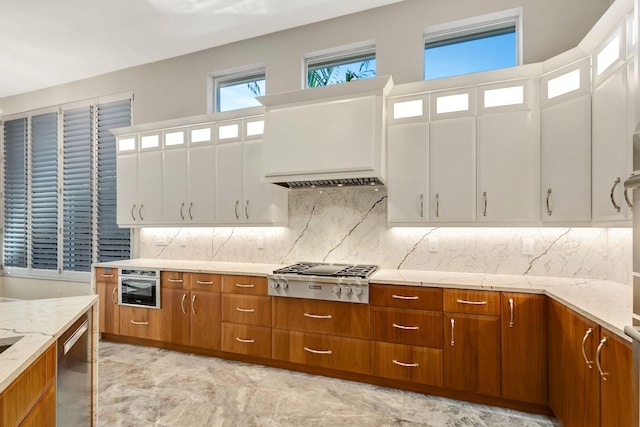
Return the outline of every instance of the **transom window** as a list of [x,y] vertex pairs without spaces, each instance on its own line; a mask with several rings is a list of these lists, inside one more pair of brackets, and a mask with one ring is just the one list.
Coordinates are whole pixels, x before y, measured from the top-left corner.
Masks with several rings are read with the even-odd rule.
[[266,82],[264,70],[256,70],[251,72],[237,73],[214,77],[215,95],[215,111],[220,112],[252,107],[262,105],[255,97],[265,95],[265,86]]
[[376,60],[374,47],[349,51],[337,54],[333,54],[310,57],[306,60],[307,80],[307,88],[318,87],[342,83],[358,79],[366,79],[376,77]]
[[516,20],[511,19],[506,21],[430,35],[425,36],[424,65],[424,80],[429,80],[491,70],[516,66],[518,62]]

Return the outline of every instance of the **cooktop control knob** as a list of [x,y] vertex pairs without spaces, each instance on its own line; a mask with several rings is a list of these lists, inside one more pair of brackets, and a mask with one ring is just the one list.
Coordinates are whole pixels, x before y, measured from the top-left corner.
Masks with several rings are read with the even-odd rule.
[[334,285],[332,289],[332,293],[336,295],[339,295],[341,293],[342,289],[339,285]]
[[343,288],[342,289],[345,295],[350,295],[352,292],[352,288],[349,286],[343,286]]
[[282,290],[284,290],[288,288],[288,282],[285,280],[281,280],[280,282],[279,280],[279,285]]
[[358,286],[356,286],[354,290],[354,292],[356,296],[359,296],[363,295],[364,291],[362,287]]
[[273,289],[278,289],[280,286],[279,282],[276,280],[272,280],[270,283],[270,287]]

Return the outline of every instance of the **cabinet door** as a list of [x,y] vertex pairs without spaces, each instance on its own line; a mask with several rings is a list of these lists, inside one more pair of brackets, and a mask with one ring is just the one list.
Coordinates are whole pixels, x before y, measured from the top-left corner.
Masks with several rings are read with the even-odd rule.
[[162,310],[162,341],[173,344],[189,346],[190,342],[190,325],[189,300],[190,296],[189,291],[180,289],[162,288],[161,292]]
[[428,124],[423,123],[399,125],[389,127],[387,131],[388,161],[388,222],[393,223],[416,223],[427,222],[429,218],[428,199]]
[[191,313],[191,344],[193,347],[217,350],[220,349],[221,343],[220,306],[220,293],[204,291],[192,291],[189,306]]
[[136,154],[128,154],[126,155],[119,155],[117,158],[117,221],[118,225],[138,225],[139,218],[138,215],[138,188],[137,184],[138,178],[138,159]]
[[444,120],[438,120],[431,123],[429,140],[430,158],[429,167],[430,179],[430,222],[473,222],[476,218],[476,117],[464,117]]
[[164,161],[163,166],[163,223],[169,225],[174,225],[179,226],[188,222],[188,216],[187,212],[188,206],[188,151],[185,149],[169,149],[164,151],[163,156]]
[[627,137],[627,81],[626,68],[622,66],[593,89],[592,100],[593,105],[592,120],[593,131],[592,140],[593,177],[592,182],[592,205],[594,221],[626,219],[629,213],[623,194],[623,183],[629,172],[627,152],[630,144]]
[[501,337],[502,341],[502,398],[546,405],[548,401],[547,337],[547,297],[543,295],[538,295],[515,293],[502,293]]
[[185,214],[190,222],[205,225],[211,225],[215,220],[215,185],[216,181],[215,146],[192,147],[189,152],[188,193],[189,202]]
[[244,222],[255,223],[268,223],[272,221],[272,192],[273,184],[263,183],[262,152],[262,143],[258,141],[244,143],[243,148],[244,154],[243,177],[243,192],[244,196],[241,217]]
[[237,223],[241,221],[241,217],[243,206],[243,147],[242,143],[229,143],[216,146],[216,178],[215,203],[216,221],[219,223]]
[[631,344],[625,341],[602,327],[601,332],[601,339],[607,339],[602,345],[600,361],[601,368],[605,375],[600,376],[600,410],[601,426],[609,425],[614,426],[632,426],[632,381]]
[[478,117],[478,189],[477,218],[479,222],[530,222],[539,220],[539,173],[540,169],[539,158],[539,136],[538,121],[532,111],[517,111],[482,116]]
[[163,188],[163,153],[160,151],[151,151],[146,153],[140,153],[138,159],[138,200],[139,204],[137,208],[138,219],[139,225],[150,224],[158,224],[162,222],[163,218]]
[[541,109],[541,156],[542,160],[541,211],[542,221],[590,221],[591,217],[591,99],[589,95],[584,95]]
[[119,319],[120,307],[118,304],[118,300],[117,283],[101,281],[97,281],[96,286],[100,301],[99,305],[99,331],[102,333],[115,334],[119,334]]
[[451,389],[462,390],[485,395],[500,396],[501,392],[500,353],[500,317],[445,313],[444,318],[444,386]]

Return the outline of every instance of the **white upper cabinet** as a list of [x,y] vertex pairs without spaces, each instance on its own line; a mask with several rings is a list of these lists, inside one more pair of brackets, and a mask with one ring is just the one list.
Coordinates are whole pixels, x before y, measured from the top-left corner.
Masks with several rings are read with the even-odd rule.
[[163,218],[164,222],[174,223],[178,223],[185,220],[184,214],[187,201],[188,191],[188,154],[186,136],[186,129],[174,129],[163,132],[163,141],[164,145],[163,158]]
[[544,222],[553,223],[588,223],[591,219],[591,123],[590,62],[588,58],[543,76],[541,80],[541,204],[541,217]]
[[221,144],[216,147],[216,201],[215,205],[217,222],[224,224],[231,224],[241,222],[243,218],[242,209],[244,204],[243,187],[243,144],[239,142],[234,143]]

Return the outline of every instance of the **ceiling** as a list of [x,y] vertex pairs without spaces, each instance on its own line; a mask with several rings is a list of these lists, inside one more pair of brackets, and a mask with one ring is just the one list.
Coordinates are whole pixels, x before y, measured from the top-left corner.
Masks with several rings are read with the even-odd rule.
[[149,0],[0,0],[0,98],[35,90],[229,43],[236,41],[397,2],[402,0]]

